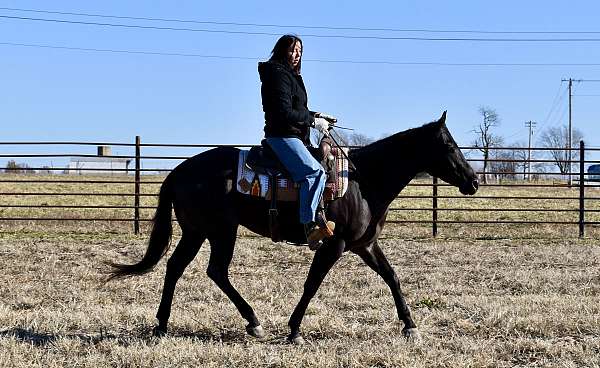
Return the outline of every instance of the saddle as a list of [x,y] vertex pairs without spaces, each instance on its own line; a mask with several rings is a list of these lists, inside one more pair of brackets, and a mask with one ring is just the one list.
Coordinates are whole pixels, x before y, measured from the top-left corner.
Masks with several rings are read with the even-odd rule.
[[258,174],[262,174],[272,176],[290,176],[286,169],[276,156],[274,152],[264,138],[261,142],[261,146],[255,146],[250,149],[246,158],[246,166]]
[[[292,180],[288,172],[264,139],[259,146],[252,147],[249,151],[240,151],[238,169],[237,190],[241,193],[270,200],[269,214],[269,223],[271,234],[271,238],[275,243],[282,240],[277,219],[278,214],[277,201],[298,201],[298,187]],[[318,147],[308,147],[309,151],[317,161],[321,163],[327,174],[326,184],[322,199],[322,208],[337,198],[343,196],[348,186],[348,162],[346,152],[342,153],[340,149],[334,146],[331,139],[324,137]]]

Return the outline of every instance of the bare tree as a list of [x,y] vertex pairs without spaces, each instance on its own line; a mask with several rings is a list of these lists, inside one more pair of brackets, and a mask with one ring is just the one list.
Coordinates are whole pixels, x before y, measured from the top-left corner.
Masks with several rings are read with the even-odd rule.
[[[528,150],[523,141],[509,144],[510,149],[493,150],[490,155],[494,161],[491,161],[489,166],[491,171],[499,178],[513,179],[517,179],[517,173],[523,172],[523,179],[527,178],[526,177],[528,165]],[[498,143],[499,145],[503,144],[501,138]]]
[[511,150],[497,150],[490,154],[492,156],[492,160],[489,165],[490,171],[493,172],[495,177],[502,179],[514,179],[517,166],[515,160],[515,152]]
[[510,146],[516,148],[512,150],[513,159],[515,160],[515,172],[519,172],[522,171],[523,175],[523,180],[525,180],[527,176],[527,170],[532,163],[528,161],[528,148],[525,142],[517,142],[510,144]]
[[532,166],[532,172],[530,178],[530,180],[532,180],[536,181],[545,178],[547,178],[547,173],[549,172],[548,165],[547,163],[543,162],[537,162],[539,163],[534,163]]
[[[373,142],[374,140],[364,134],[355,132],[349,133],[342,131],[338,129],[333,132],[333,137],[337,140],[340,145],[347,146],[364,146]],[[323,134],[313,129],[311,141],[316,142],[320,142]]]
[[18,174],[32,174],[36,172],[32,169],[31,169],[29,165],[25,163],[17,163],[13,160],[9,160],[6,165],[5,169],[4,170],[5,173]]
[[[540,137],[540,143],[542,147],[551,149],[548,152],[561,174],[565,174],[570,172],[569,155],[567,148],[568,148],[568,138],[569,134],[567,125],[564,125],[559,127],[551,127],[543,131]],[[573,129],[571,147],[577,147],[583,136],[582,132],[577,129]],[[572,160],[577,160],[579,157],[579,150],[572,150],[571,156]]]
[[360,133],[352,133],[348,135],[348,144],[352,146],[364,146],[369,144],[373,142],[374,140],[364,134]]
[[[490,148],[499,146],[502,141],[502,137],[492,132],[492,129],[500,125],[500,119],[495,110],[489,107],[482,106],[478,108],[483,120],[477,125],[473,131],[477,136],[472,145],[476,147],[483,153],[483,169],[484,173],[487,172],[488,165],[488,161],[490,157]],[[487,183],[487,178],[485,174],[483,176],[483,183]]]

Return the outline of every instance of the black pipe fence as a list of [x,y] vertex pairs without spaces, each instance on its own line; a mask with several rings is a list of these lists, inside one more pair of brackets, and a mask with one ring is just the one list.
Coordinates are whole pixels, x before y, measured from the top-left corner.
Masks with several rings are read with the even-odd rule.
[[[9,147],[28,150],[23,153],[0,153],[0,159],[10,160],[0,176],[0,221],[83,221],[132,222],[135,234],[140,233],[140,223],[151,221],[151,216],[143,216],[143,211],[150,214],[154,206],[144,199],[155,199],[163,177],[177,163],[200,151],[220,146],[247,148],[253,145],[235,145],[142,143],[138,135],[133,143],[60,141],[56,142],[0,142],[0,150]],[[580,238],[585,235],[586,226],[600,225],[600,190],[595,191],[600,184],[600,174],[585,172],[586,165],[600,163],[600,160],[592,160],[600,148],[586,148],[583,141],[575,148],[559,148],[537,147],[530,150],[545,156],[553,156],[527,159],[523,147],[490,147],[491,156],[485,163],[486,171],[476,167],[484,188],[504,190],[505,194],[467,196],[447,194],[448,184],[438,182],[438,178],[420,179],[408,185],[417,193],[405,189],[399,197],[400,201],[392,205],[387,223],[396,224],[430,224],[433,237],[438,234],[440,224],[483,224],[487,225],[510,224],[546,224],[577,225]],[[45,151],[54,146],[107,146],[134,151],[128,155],[104,155],[100,157],[101,166],[86,167],[77,160],[98,159],[98,155],[79,153],[31,153],[29,150]],[[17,212],[25,209],[52,210],[101,210],[132,211],[121,218],[105,212],[105,216],[69,216],[61,212],[58,216],[34,216]],[[496,218],[487,219],[474,218],[440,218],[449,213],[465,215],[469,213],[490,214],[518,213],[528,217],[516,219]],[[193,154],[168,155],[162,154],[141,155],[143,150],[193,149]],[[71,158],[70,164],[46,165],[43,160]],[[568,152],[570,149],[576,158],[572,160],[556,156],[556,152]],[[482,148],[478,147],[460,147],[468,157]],[[89,190],[69,190],[69,185],[95,185]],[[480,203],[478,207],[449,203],[458,200]],[[470,157],[469,161],[475,166],[485,162],[480,157]],[[539,218],[539,213],[550,213],[559,216],[549,219]],[[410,218],[414,213],[432,212],[430,216]],[[24,203],[27,198],[43,198],[43,202]],[[105,167],[118,162],[127,162],[126,167]],[[48,198],[60,198],[64,203],[47,203]],[[32,165],[15,162],[23,159],[36,162]],[[30,185],[45,186],[45,190],[38,188],[27,190]],[[74,203],[74,196],[90,203]],[[548,170],[552,165],[562,169],[558,172]],[[412,202],[424,200],[428,203],[417,206]],[[554,208],[541,205],[549,202],[557,204]],[[566,203],[576,202],[578,206],[567,208]],[[499,206],[499,203],[513,203],[512,207]],[[534,202],[520,207],[514,203]],[[105,198],[106,203],[94,203],[100,198]],[[576,219],[569,218],[568,214],[578,214]],[[428,187],[432,188],[430,194],[422,191]],[[527,189],[525,195],[516,192]],[[33,175],[11,175],[16,173]],[[124,203],[113,203],[117,199]],[[586,214],[593,217],[586,220]],[[128,166],[133,160],[133,168]],[[398,217],[399,212],[406,215]]]

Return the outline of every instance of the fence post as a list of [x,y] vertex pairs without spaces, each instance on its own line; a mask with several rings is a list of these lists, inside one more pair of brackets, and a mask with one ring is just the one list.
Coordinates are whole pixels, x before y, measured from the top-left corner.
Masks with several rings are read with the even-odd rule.
[[580,158],[579,187],[579,236],[580,238],[584,237],[585,215],[585,205],[584,201],[585,197],[585,177],[584,173],[585,165],[585,147],[584,142],[582,139],[580,142]]
[[141,165],[140,160],[140,147],[141,141],[140,136],[136,136],[135,143],[135,178],[134,201],[134,232],[136,235],[140,233],[140,216],[139,212],[140,202],[140,169]]
[[433,176],[432,197],[432,231],[433,237],[436,237],[438,232],[437,225],[437,217],[438,213],[437,212],[438,204],[437,200],[438,190],[438,181],[437,177]]

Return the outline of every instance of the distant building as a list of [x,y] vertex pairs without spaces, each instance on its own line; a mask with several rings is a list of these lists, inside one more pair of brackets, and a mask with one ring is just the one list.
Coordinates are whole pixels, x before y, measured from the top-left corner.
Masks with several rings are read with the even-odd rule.
[[600,165],[596,164],[597,165],[592,165],[588,167],[588,174],[593,174],[587,176],[587,180],[592,181],[600,181]]
[[111,150],[109,146],[98,146],[98,157],[72,157],[68,166],[67,174],[76,175],[92,174],[111,175],[122,175],[129,174],[130,171],[129,166],[132,160],[125,158],[105,157],[107,156],[111,156]]

